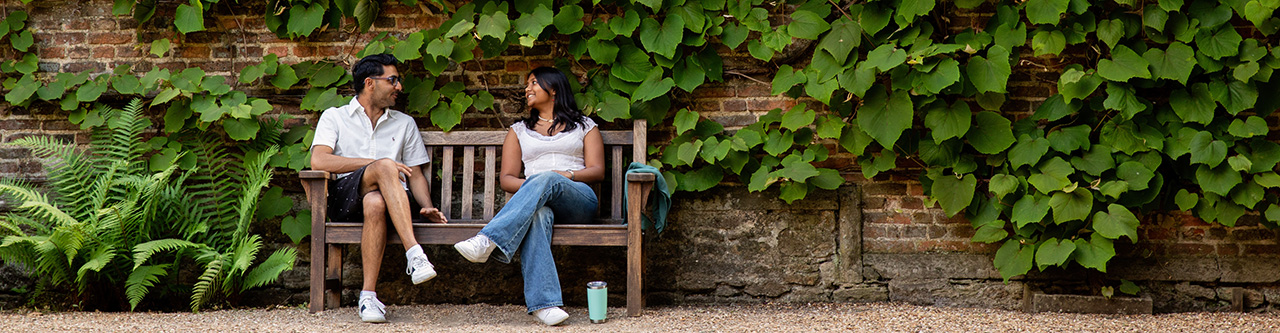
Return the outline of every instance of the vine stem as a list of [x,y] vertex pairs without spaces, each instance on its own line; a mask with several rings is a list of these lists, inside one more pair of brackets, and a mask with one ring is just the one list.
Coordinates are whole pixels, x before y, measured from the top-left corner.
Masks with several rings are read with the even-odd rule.
[[740,72],[734,71],[726,71],[723,73],[730,74],[741,76],[749,80],[762,84],[770,84],[772,83],[765,82]]

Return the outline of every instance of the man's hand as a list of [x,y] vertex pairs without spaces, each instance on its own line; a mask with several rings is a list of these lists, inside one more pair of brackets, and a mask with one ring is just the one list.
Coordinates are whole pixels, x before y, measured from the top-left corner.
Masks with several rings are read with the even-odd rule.
[[412,175],[411,169],[406,165],[402,163],[396,162],[395,161],[395,165],[399,172],[400,176],[399,178],[403,183],[407,178]]
[[447,219],[439,209],[435,208],[420,208],[420,214],[428,218],[431,222],[440,223],[448,223]]

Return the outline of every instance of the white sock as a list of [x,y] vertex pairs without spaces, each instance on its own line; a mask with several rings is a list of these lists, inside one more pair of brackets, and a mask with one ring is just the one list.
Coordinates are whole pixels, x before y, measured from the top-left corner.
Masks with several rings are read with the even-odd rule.
[[406,258],[409,260],[419,255],[424,256],[425,258],[425,254],[422,249],[420,245],[415,245],[415,246],[406,251]]
[[375,291],[371,291],[363,290],[360,293],[359,298],[371,297],[375,299],[377,299]]

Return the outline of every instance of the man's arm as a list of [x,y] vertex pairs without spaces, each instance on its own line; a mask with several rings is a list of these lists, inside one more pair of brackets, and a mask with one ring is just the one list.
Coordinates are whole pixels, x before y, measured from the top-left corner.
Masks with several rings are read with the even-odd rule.
[[317,145],[312,147],[311,156],[311,169],[327,171],[333,173],[344,173],[354,171],[374,161],[373,159],[355,158],[344,157],[333,154],[333,148],[325,145]]
[[408,185],[414,198],[421,208],[419,213],[433,222],[440,223],[447,223],[447,219],[440,210],[434,207],[430,197],[430,191],[426,176],[422,171],[421,166],[410,166],[411,173],[408,180]]

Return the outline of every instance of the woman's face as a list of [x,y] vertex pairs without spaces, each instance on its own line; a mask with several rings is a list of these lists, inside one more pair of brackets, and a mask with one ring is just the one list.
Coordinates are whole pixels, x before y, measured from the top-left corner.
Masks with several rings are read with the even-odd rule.
[[526,89],[525,87],[527,105],[530,107],[539,108],[543,106],[554,106],[554,93],[544,90],[538,82],[536,77],[533,75],[529,75],[526,81]]

